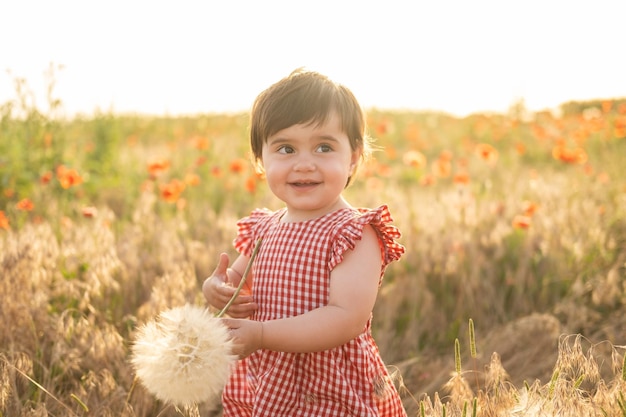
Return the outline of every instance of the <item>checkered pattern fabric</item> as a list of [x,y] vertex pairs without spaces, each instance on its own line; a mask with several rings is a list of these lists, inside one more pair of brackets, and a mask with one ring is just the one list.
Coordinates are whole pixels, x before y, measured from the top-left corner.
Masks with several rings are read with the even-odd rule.
[[[389,417],[406,416],[398,394],[391,380],[370,332],[371,318],[360,335],[346,344],[326,351],[310,353],[289,353],[261,350],[238,362],[224,390],[223,396],[224,416],[286,417],[309,416],[321,417],[328,416],[382,416]],[[238,234],[233,244],[240,253],[250,255],[256,240],[262,238],[262,243],[253,267],[253,295],[259,307],[251,319],[265,321],[300,315],[326,304],[328,300],[330,274],[333,268],[342,261],[344,252],[353,248],[362,235],[363,228],[369,224],[378,233],[382,260],[380,279],[387,265],[401,257],[405,248],[395,241],[401,235],[393,224],[387,205],[375,209],[342,209],[305,222],[280,223],[286,209],[273,212],[259,209],[238,222]]]

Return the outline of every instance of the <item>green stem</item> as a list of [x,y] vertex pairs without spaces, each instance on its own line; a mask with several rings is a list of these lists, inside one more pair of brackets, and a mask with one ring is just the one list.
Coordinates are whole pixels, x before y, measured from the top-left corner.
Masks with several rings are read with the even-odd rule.
[[250,258],[237,288],[235,292],[231,298],[221,311],[217,314],[217,318],[223,317],[232,304],[239,294],[245,283],[248,275],[250,271],[251,267],[260,247],[261,239],[258,239],[256,243]]

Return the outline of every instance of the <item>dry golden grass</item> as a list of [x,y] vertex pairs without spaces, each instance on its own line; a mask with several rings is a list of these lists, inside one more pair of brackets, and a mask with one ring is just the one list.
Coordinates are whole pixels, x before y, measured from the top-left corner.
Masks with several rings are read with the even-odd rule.
[[[626,147],[623,136],[608,136],[608,122],[623,120],[611,113],[601,118],[605,130],[596,130],[597,118],[547,118],[539,114],[529,123],[510,116],[475,116],[460,121],[446,116],[372,112],[369,123],[380,144],[389,144],[361,174],[361,180],[347,191],[349,200],[362,207],[388,203],[407,249],[406,257],[389,267],[374,313],[373,332],[386,362],[394,367],[409,416],[626,416],[624,355],[626,342],[626,184],[620,175]],[[221,251],[230,250],[237,219],[257,206],[276,207],[277,203],[259,181],[249,188],[250,171],[238,159],[245,153],[245,119],[236,116],[197,119],[144,121],[111,117],[56,127],[56,134],[71,143],[74,134],[96,144],[97,153],[72,154],[69,147],[42,152],[40,159],[25,151],[8,147],[16,167],[0,164],[0,172],[15,186],[0,196],[10,227],[0,229],[0,417],[67,416],[176,416],[180,412],[159,402],[137,383],[129,361],[130,347],[139,326],[167,309],[189,303],[203,306],[200,283],[210,274]],[[47,154],[56,152],[91,174],[80,187],[67,190],[34,180],[52,167]],[[591,165],[562,164],[552,158],[552,139],[542,139],[541,129],[575,137],[585,128],[584,144]],[[199,186],[186,188],[184,196],[173,203],[165,202],[158,185],[189,172],[202,174]],[[454,169],[464,168],[470,177],[442,177],[431,183],[430,170],[416,151],[433,164],[452,158]],[[157,178],[147,178],[146,162],[171,153],[170,171]],[[493,142],[499,149],[498,161],[475,156],[476,143]],[[19,196],[8,192],[27,194],[35,204],[33,213],[16,208]],[[202,404],[198,411],[204,416],[219,416],[219,404]],[[466,328],[469,318],[477,325],[472,339]],[[514,150],[521,141],[527,148],[523,155]],[[529,224],[513,222],[522,212]],[[204,137],[210,137],[213,145],[204,149]],[[570,157],[560,147],[558,158]]]
[[[200,279],[208,274],[219,251],[226,247],[233,228],[231,222],[214,220],[212,232],[204,242],[188,239],[184,232],[191,226],[179,217],[165,221],[149,213],[141,203],[134,221],[125,230],[113,231],[114,215],[102,208],[97,218],[63,222],[62,229],[56,233],[48,223],[28,225],[18,232],[6,232],[0,242],[3,300],[0,311],[3,318],[1,331],[0,410],[2,416],[78,415],[111,416],[155,416],[164,408],[135,382],[128,362],[129,348],[137,324],[148,320],[163,310],[186,302],[202,304],[199,288]],[[462,360],[475,366],[472,371],[455,372],[454,352],[441,353],[417,346],[417,340],[437,330],[437,299],[421,281],[426,269],[412,270],[397,264],[393,281],[384,287],[376,313],[378,325],[377,336],[384,353],[398,368],[403,379],[406,406],[410,415],[447,416],[471,415],[474,397],[478,416],[512,416],[593,415],[622,415],[625,380],[623,369],[624,348],[607,342],[593,345],[580,337],[561,337],[588,307],[576,305],[577,311],[564,313],[571,301],[565,300],[553,310],[567,322],[564,326],[553,314],[534,314],[498,325],[492,320],[493,332],[477,337],[478,355]],[[622,318],[594,331],[601,336],[624,337]],[[400,333],[397,321],[409,306],[419,310],[419,320],[412,319]],[[418,252],[438,239],[422,230],[423,243],[409,248]],[[422,257],[443,256],[444,246],[429,249]],[[610,285],[611,281],[587,291],[619,291]],[[175,409],[166,409],[162,415],[178,415]],[[588,295],[601,304],[602,294]],[[490,297],[498,297],[498,290],[494,288]],[[458,335],[469,347],[469,339]],[[402,345],[409,349],[392,351]]]

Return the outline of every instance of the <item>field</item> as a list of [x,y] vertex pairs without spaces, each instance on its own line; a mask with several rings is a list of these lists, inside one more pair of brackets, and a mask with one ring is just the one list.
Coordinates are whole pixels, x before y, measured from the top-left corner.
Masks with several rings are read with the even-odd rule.
[[[353,206],[389,205],[408,252],[388,269],[374,313],[373,331],[385,361],[393,370],[410,416],[626,416],[626,181],[623,174],[626,154],[626,100],[563,103],[559,113],[529,113],[520,102],[504,114],[476,114],[460,119],[445,114],[368,110],[368,126],[379,148],[346,193]],[[212,114],[175,118],[99,113],[89,117],[61,118],[62,102],[51,97],[45,112],[30,102],[26,86],[18,80],[15,100],[0,105],[0,416],[172,416],[184,413],[155,400],[134,378],[128,355],[138,326],[166,309],[187,303],[205,305],[199,287],[215,266],[220,251],[231,252],[236,220],[258,206],[279,207],[250,163],[247,140],[248,114]],[[200,404],[201,415],[219,416],[219,406]]]

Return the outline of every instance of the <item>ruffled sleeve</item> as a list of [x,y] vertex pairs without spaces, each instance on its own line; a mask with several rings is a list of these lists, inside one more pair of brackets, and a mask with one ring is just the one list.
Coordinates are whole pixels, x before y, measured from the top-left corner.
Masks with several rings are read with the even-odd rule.
[[267,219],[272,213],[270,210],[263,208],[253,210],[250,215],[241,219],[237,223],[237,235],[233,242],[235,249],[244,256],[251,256],[255,243],[259,236],[260,231],[258,227],[262,220]]
[[401,234],[398,228],[392,224],[393,220],[389,211],[388,206],[383,205],[374,209],[357,209],[358,213],[347,221],[340,224],[331,248],[331,254],[329,262],[329,267],[331,270],[343,260],[343,254],[348,250],[354,249],[356,242],[362,238],[363,228],[367,225],[371,225],[378,235],[382,261],[381,270],[381,277],[389,263],[399,259],[405,253],[405,248],[395,240],[400,238]]

